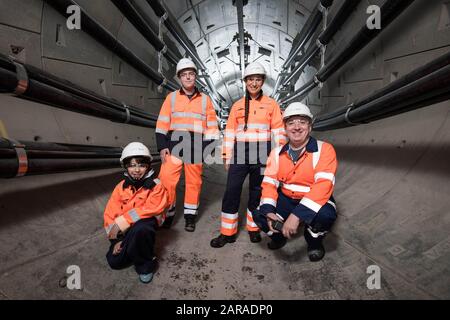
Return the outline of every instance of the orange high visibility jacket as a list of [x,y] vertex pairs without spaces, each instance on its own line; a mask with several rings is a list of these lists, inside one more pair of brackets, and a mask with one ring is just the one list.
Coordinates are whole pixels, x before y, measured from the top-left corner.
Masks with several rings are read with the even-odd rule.
[[226,160],[231,159],[233,152],[235,142],[248,142],[271,141],[272,134],[276,145],[281,145],[286,143],[285,133],[281,115],[280,107],[274,99],[261,94],[259,98],[249,100],[249,111],[246,131],[244,131],[245,121],[245,97],[242,98],[233,105],[229,115],[224,135],[222,150],[222,157]]
[[196,89],[193,97],[189,99],[182,89],[170,93],[166,98],[161,108],[156,126],[156,135],[158,151],[167,148],[171,149],[169,141],[171,132],[176,131],[186,131],[203,135],[203,140],[214,140],[219,138],[219,133],[216,114],[210,98]]
[[295,164],[288,153],[289,144],[273,149],[268,160],[264,178],[262,184],[262,193],[260,209],[263,214],[274,213],[276,208],[279,190],[285,195],[290,198],[300,200],[298,205],[293,212],[296,216],[300,217],[305,211],[317,213],[329,200],[333,192],[335,181],[335,175],[337,168],[337,162],[335,150],[331,144],[310,137],[305,149],[305,151]]
[[141,219],[155,217],[159,226],[164,222],[168,205],[168,193],[159,180],[150,178],[136,191],[133,186],[124,184],[126,180],[122,180],[115,188],[108,202],[104,212],[104,226],[108,235],[113,225],[117,224],[122,232]]

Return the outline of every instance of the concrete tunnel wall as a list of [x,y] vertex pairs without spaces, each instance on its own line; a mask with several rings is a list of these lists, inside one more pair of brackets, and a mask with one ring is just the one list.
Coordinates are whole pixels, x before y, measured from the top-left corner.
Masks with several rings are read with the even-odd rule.
[[[339,210],[339,218],[333,233],[342,241],[415,287],[424,296],[431,298],[449,298],[450,224],[450,183],[450,101],[368,124],[313,134],[336,145],[339,162],[335,196]],[[112,169],[20,178],[0,181],[0,282],[8,283],[8,277],[27,264],[65,250],[102,234],[102,212],[113,187],[120,178],[120,169]],[[81,31],[65,33],[56,39],[57,24],[65,26],[65,19],[41,0],[25,1],[0,0],[0,53],[11,54],[11,45],[25,48],[18,54],[28,63],[87,88],[142,108],[156,114],[167,91],[159,93],[151,82]],[[320,93],[315,89],[306,99],[315,113],[325,113],[365,96],[421,65],[450,50],[449,5],[443,1],[416,1],[416,2],[378,38],[329,79]],[[154,130],[118,124],[54,108],[2,94],[0,98],[0,128],[3,135],[19,140],[60,142],[112,146],[123,146],[131,140],[141,140],[155,150]],[[142,58],[155,66],[155,52],[122,16],[110,1],[78,1],[81,5]],[[327,55],[332,56],[348,41],[364,22],[364,7],[360,5],[328,47]],[[21,297],[20,291],[4,292],[0,286],[0,297]],[[53,276],[48,272],[34,275],[44,284]],[[25,277],[14,284],[19,288],[28,286]],[[38,292],[44,296],[53,294],[45,289]],[[337,0],[331,11],[331,18],[339,4]],[[94,261],[102,260],[104,256],[91,256]],[[166,63],[165,74],[173,74]],[[204,216],[218,213],[203,212]],[[99,274],[103,270],[91,269]],[[209,181],[202,190],[207,190]],[[212,234],[214,230],[204,230]]]

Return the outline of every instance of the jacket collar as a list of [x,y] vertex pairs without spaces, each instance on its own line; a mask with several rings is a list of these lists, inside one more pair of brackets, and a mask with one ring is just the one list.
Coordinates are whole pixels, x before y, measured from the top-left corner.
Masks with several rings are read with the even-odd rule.
[[247,96],[249,100],[256,100],[260,101],[262,99],[263,95],[263,91],[262,88],[258,94],[258,96],[254,99],[252,99],[249,93],[248,92],[247,90],[246,92],[246,96]]
[[131,186],[135,188],[137,190],[141,188],[142,187],[145,189],[151,189],[156,185],[153,178],[154,171],[152,168],[143,178],[138,181],[133,180],[128,174],[126,171],[124,174],[125,178],[123,186],[123,190]]
[[[317,140],[313,137],[311,136],[310,135],[309,140],[306,146],[306,151],[310,153],[317,152],[318,150]],[[289,142],[282,147],[282,148],[279,153],[280,155],[285,152],[289,149]]]
[[[193,97],[200,93],[200,92],[196,86],[194,88],[194,92]],[[179,90],[179,94],[182,95],[186,95],[186,94],[182,86],[181,87]]]

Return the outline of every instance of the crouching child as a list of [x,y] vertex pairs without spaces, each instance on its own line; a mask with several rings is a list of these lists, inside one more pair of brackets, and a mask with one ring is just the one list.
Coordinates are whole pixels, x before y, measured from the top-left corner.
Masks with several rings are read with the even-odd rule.
[[147,147],[140,142],[133,142],[124,147],[120,160],[125,172],[125,177],[115,188],[107,204],[104,214],[104,227],[111,244],[106,256],[108,263],[112,269],[122,269],[134,265],[135,269],[139,276],[140,281],[144,283],[150,283],[157,268],[157,262],[154,250],[156,230],[164,221],[169,203],[167,191],[156,177],[151,165],[152,157]]

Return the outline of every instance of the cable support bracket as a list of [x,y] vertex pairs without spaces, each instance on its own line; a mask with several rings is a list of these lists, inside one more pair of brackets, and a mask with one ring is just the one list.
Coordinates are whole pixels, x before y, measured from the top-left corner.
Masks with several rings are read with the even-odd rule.
[[21,95],[25,93],[28,88],[29,84],[29,79],[27,71],[24,65],[12,59],[11,62],[15,65],[16,69],[16,73],[17,81],[18,79],[17,85],[14,91],[14,94],[19,95]]
[[16,152],[18,161],[18,167],[16,177],[20,177],[24,176],[27,172],[28,171],[29,163],[27,155],[25,148],[25,145],[16,140],[12,139],[7,139],[10,141]]
[[126,119],[124,123],[128,124],[130,122],[131,118],[131,114],[129,108],[128,104],[127,106],[123,101],[122,104],[124,106],[126,114]]

